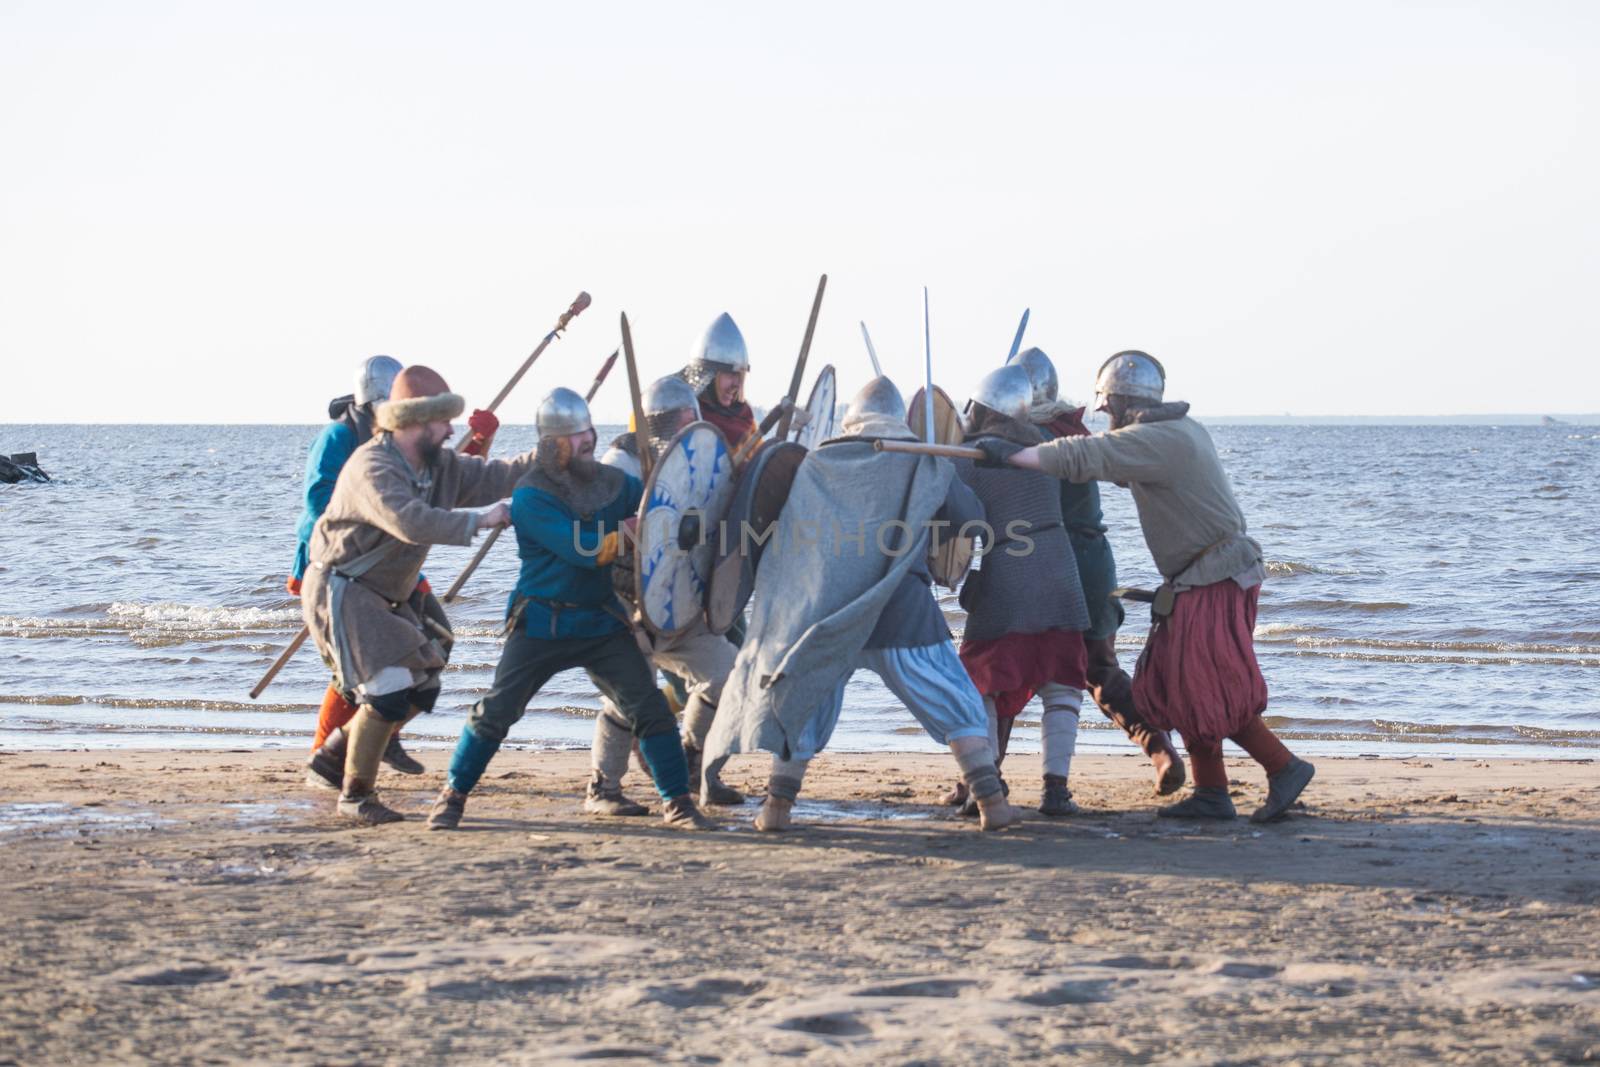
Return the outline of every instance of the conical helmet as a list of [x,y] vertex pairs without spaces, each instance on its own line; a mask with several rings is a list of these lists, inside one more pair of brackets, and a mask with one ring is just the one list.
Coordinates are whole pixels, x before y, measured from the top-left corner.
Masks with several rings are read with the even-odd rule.
[[1159,402],[1163,396],[1165,381],[1164,369],[1160,363],[1146,353],[1136,350],[1127,350],[1110,357],[1100,368],[1096,382],[1096,392],[1101,397],[1116,395],[1139,398]]
[[545,396],[537,406],[536,423],[540,438],[562,437],[584,432],[593,429],[589,408],[583,397],[570,389],[558,387]]
[[652,452],[658,455],[683,425],[700,419],[701,413],[699,403],[694,391],[682,378],[673,375],[657,379],[644,391],[641,400],[646,422],[649,428]]
[[1027,373],[1022,366],[1011,364],[992,371],[981,380],[969,401],[969,414],[973,405],[980,405],[1003,416],[1025,423],[1029,420],[1029,412],[1034,400],[1034,388]]
[[1055,402],[1059,396],[1059,387],[1057,371],[1049,357],[1039,348],[1031,347],[1018,353],[1007,361],[1007,366],[1019,366],[1025,371],[1032,387],[1032,405],[1041,406]]
[[864,417],[875,415],[884,416],[903,421],[908,417],[904,401],[898,389],[888,377],[877,377],[868,382],[851,400],[845,415],[846,420],[857,421]]
[[697,395],[721,372],[745,374],[750,368],[747,347],[741,331],[731,316],[724,311],[704,331],[695,347],[690,360],[681,375]]
[[394,380],[402,369],[401,363],[389,355],[376,355],[367,358],[359,366],[354,389],[355,400],[358,405],[373,404],[388,399]]

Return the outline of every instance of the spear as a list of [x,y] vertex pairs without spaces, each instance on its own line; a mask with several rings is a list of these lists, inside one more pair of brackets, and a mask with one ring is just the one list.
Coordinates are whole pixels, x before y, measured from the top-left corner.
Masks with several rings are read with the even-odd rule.
[[[482,562],[505,528],[501,527],[492,531],[460,574],[441,598],[442,602],[446,604],[453,603],[467,580]],[[602,366],[585,395],[585,403],[591,402],[610,372],[618,357],[618,351],[614,350]]]
[[925,438],[928,443],[933,443],[935,434],[932,366],[931,361],[931,332],[929,326],[929,303],[927,286],[924,288],[925,375],[924,405],[925,421]]
[[[572,320],[591,304],[591,296],[585,291],[581,291],[567,309],[562,313],[556,325],[542,340],[491,402],[485,410],[492,412],[501,404],[551,342],[556,339]],[[257,699],[309,637],[309,629],[304,625],[249,693],[250,699]],[[466,447],[473,435],[464,433],[456,446],[458,451]],[[453,589],[459,588],[459,581]]]
[[637,368],[628,316],[623,312],[620,319],[622,345],[629,382],[631,401],[634,417],[636,441],[639,457],[642,478],[647,484],[653,463],[649,427],[642,404],[642,389]]

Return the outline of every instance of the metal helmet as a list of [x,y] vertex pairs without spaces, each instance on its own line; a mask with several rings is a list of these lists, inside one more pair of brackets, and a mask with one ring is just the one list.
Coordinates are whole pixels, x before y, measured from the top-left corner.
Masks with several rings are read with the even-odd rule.
[[536,416],[536,424],[540,438],[568,436],[593,429],[589,408],[583,397],[570,389],[558,387],[545,396],[538,405]]
[[1146,353],[1136,350],[1127,350],[1110,357],[1100,368],[1096,381],[1096,392],[1101,396],[1120,395],[1159,402],[1162,398],[1165,384],[1165,372],[1161,364]]
[[858,421],[863,417],[871,415],[885,416],[903,421],[908,417],[904,401],[898,389],[889,378],[880,376],[869,381],[851,400],[845,416],[847,420]]
[[1011,364],[997,369],[984,376],[971,396],[968,411],[974,405],[981,405],[999,414],[1024,423],[1028,422],[1030,409],[1034,401],[1034,387],[1025,369],[1019,365]]
[[[658,454],[678,431],[688,422],[698,421],[701,417],[700,406],[694,390],[680,377],[674,375],[658,379],[647,387],[642,396],[642,406],[649,431],[653,452]],[[684,412],[689,412],[690,418],[684,419]]]
[[375,355],[368,358],[361,363],[357,373],[354,391],[355,400],[358,405],[372,404],[388,399],[395,378],[403,368],[399,361],[388,355]]
[[1059,397],[1059,387],[1057,371],[1049,357],[1039,348],[1031,347],[1018,353],[1007,361],[1007,366],[1020,366],[1027,375],[1032,387],[1032,404],[1037,407],[1055,402]]
[[730,315],[724,311],[705,330],[696,345],[690,361],[681,375],[697,395],[704,390],[718,372],[747,373],[750,367],[747,347],[741,331]]

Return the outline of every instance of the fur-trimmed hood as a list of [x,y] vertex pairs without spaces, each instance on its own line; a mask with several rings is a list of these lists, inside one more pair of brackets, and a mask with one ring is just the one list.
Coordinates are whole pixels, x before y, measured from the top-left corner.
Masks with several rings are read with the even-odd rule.
[[387,400],[377,406],[375,415],[379,430],[392,431],[432,421],[445,421],[452,420],[461,415],[465,409],[465,399],[458,394],[448,392],[430,396]]

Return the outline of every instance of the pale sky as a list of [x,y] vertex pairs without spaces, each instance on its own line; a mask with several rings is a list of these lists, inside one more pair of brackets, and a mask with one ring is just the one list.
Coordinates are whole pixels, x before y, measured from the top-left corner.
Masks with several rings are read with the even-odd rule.
[[[922,378],[921,286],[931,288],[935,378],[958,399],[1004,356],[1024,306],[1033,309],[1027,339],[1055,357],[1067,395],[1087,399],[1097,364],[1119,348],[1144,347],[1167,364],[1170,396],[1194,402],[1197,414],[1418,414],[1600,411],[1600,4],[1590,3],[476,3],[0,3],[0,421],[318,422],[361,358],[379,351],[436,367],[471,404],[485,404],[580,288],[595,300],[501,410],[507,421],[529,422],[538,396],[557,383],[582,389],[618,339],[618,310],[629,311],[646,380],[680,367],[702,327],[725,309],[742,325],[753,355],[752,400],[768,405],[786,390],[818,273],[831,276],[810,366],[837,365],[843,399],[870,375],[856,322],[866,319],[888,370],[909,394]],[[595,405],[598,418],[621,420],[628,395],[620,370]]]

